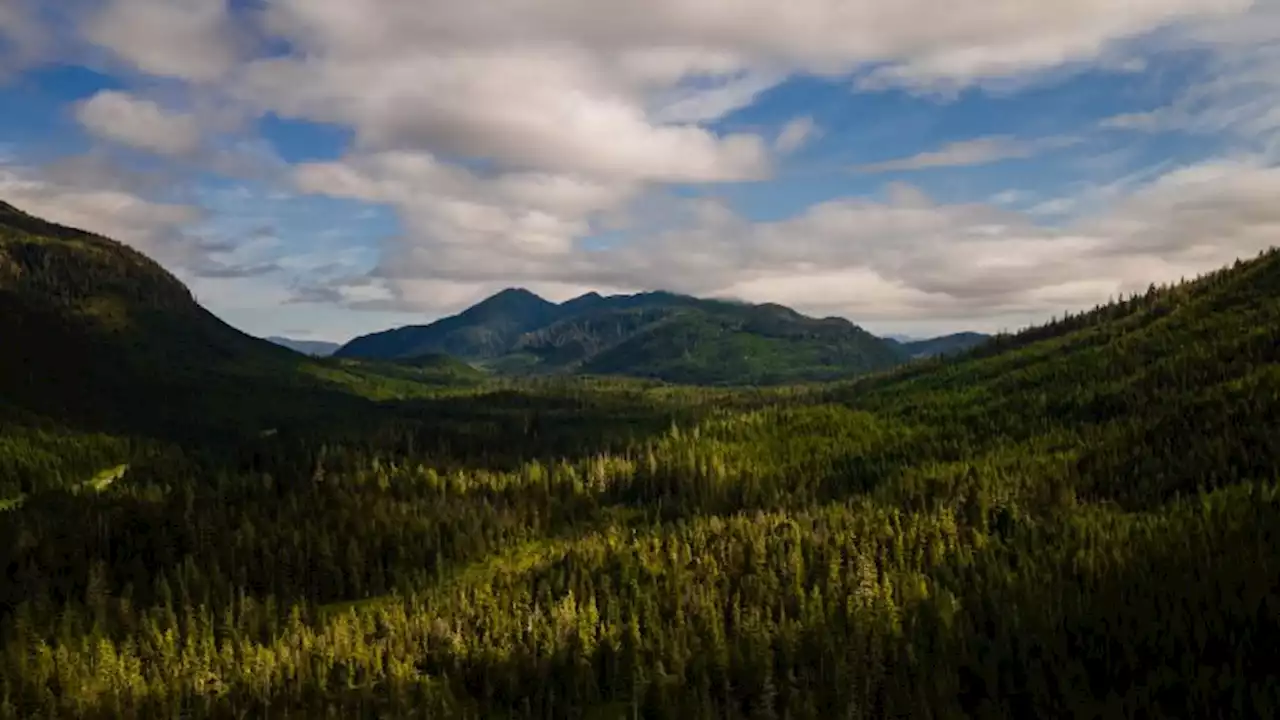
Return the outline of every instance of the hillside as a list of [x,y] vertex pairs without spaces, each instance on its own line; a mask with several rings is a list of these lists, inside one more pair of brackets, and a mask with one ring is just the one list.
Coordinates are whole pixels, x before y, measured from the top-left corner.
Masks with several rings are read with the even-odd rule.
[[[1275,717],[1280,714],[1280,613],[1280,251],[983,344],[860,378],[818,386],[726,389],[559,376],[491,380],[447,354],[419,354],[394,361],[312,360],[243,336],[210,319],[172,278],[126,247],[9,213],[0,258],[1,326],[31,345],[5,344],[0,435],[0,619],[0,717],[734,718]],[[829,346],[850,333],[843,321],[799,319],[786,308],[698,304],[698,312],[640,305],[636,332],[604,323],[524,334],[522,349],[597,360],[658,327],[675,347],[775,337]],[[136,439],[152,410],[184,428],[185,442]],[[263,418],[311,419],[325,407],[325,433],[261,425]],[[203,406],[244,423],[238,434],[191,414]],[[122,460],[83,428],[92,417],[95,430],[129,442]],[[592,353],[588,338],[625,337],[611,348]],[[671,355],[634,350],[631,362],[659,362]],[[14,466],[38,481],[11,488]],[[99,357],[58,356],[56,351],[93,349]],[[574,301],[600,312],[601,296]],[[59,483],[71,461],[78,479]],[[33,437],[46,452],[31,462]]]
[[918,425],[948,427],[951,440],[970,453],[1000,453],[1011,459],[1040,455],[1056,458],[1061,481],[1083,495],[1141,507],[1183,494],[1260,479],[1273,480],[1280,469],[1280,440],[1272,430],[1280,416],[1280,253],[1274,251],[1183,285],[1149,288],[1148,292],[1013,335],[1001,335],[958,359],[935,359],[832,391],[832,397]]
[[[178,280],[141,254],[117,242],[88,233],[43,222],[7,206],[0,213],[0,332],[6,339],[6,351],[0,354],[0,396],[6,407],[94,427],[126,427],[157,429],[188,424],[188,413],[208,408],[210,378],[218,378],[230,385],[292,369],[292,353],[240,333],[201,308]],[[139,393],[138,388],[152,386],[158,389]]]
[[394,368],[315,361],[232,328],[201,307],[182,283],[144,255],[114,240],[47,222],[0,203],[0,353],[0,439],[0,496],[1,503],[14,489],[74,481],[107,466],[176,445],[189,452],[225,450],[268,432],[343,434],[346,425],[362,417],[369,425],[396,422],[397,409],[374,405],[374,401],[434,395],[433,385],[478,382],[481,376],[471,368],[441,367]]
[[708,302],[696,311],[676,311],[584,360],[578,369],[587,374],[624,375],[656,378],[674,382],[697,384],[772,384],[835,379],[893,367],[902,360],[890,345],[842,319],[813,320],[781,306],[755,306]]
[[606,297],[592,293],[555,306],[523,290],[507,290],[462,313],[426,326],[408,327],[359,338],[338,351],[337,356],[392,359],[424,352],[447,353],[508,374],[584,373],[642,377],[682,383],[719,384],[767,384],[840,378],[891,367],[905,360],[900,351],[843,319],[811,319],[785,307],[711,301],[662,292]]

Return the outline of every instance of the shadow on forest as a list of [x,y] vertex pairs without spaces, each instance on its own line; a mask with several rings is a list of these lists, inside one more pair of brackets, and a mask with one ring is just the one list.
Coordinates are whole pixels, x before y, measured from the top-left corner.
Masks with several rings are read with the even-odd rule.
[[[1275,537],[1260,537],[1258,528],[1275,519],[1254,523],[1246,514],[1223,530],[1203,532],[1206,526],[1170,524],[1135,538],[1136,550],[1112,553],[1083,569],[1076,555],[1096,540],[1066,535],[1057,538],[1058,553],[1028,555],[1019,545],[1044,541],[1030,536],[989,544],[964,564],[927,568],[934,592],[899,604],[895,631],[877,636],[874,617],[831,616],[793,628],[785,645],[776,639],[762,646],[729,645],[722,664],[675,661],[685,649],[665,644],[585,648],[569,640],[552,653],[534,656],[515,646],[503,656],[456,657],[442,644],[414,661],[418,673],[448,680],[400,689],[338,663],[329,670],[322,690],[311,680],[291,694],[263,699],[238,686],[217,697],[186,695],[162,706],[136,708],[142,718],[176,712],[174,701],[201,717],[560,717],[569,718],[826,717],[857,708],[850,716],[928,716],[1036,717],[1075,713],[1087,716],[1211,716],[1229,707],[1239,716],[1266,716],[1262,710],[1279,698],[1269,670],[1280,662],[1280,624],[1266,601],[1280,590],[1276,577],[1255,572],[1257,564],[1274,564],[1280,553]],[[1234,548],[1246,549],[1236,563],[1219,560]],[[1182,595],[1179,606],[1167,606],[1172,587]],[[1017,558],[1040,560],[1014,573]],[[82,717],[111,717],[106,708],[96,708]],[[1112,535],[1104,546],[1124,540]]]

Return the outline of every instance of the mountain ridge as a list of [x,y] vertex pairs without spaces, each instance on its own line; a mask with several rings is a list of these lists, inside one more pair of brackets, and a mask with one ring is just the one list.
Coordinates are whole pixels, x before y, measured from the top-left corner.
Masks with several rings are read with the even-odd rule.
[[511,374],[596,373],[638,376],[677,382],[736,383],[767,383],[820,380],[885,369],[906,359],[895,347],[843,318],[811,318],[785,306],[700,298],[664,291],[605,296],[593,291],[556,305],[522,288],[508,288],[461,312],[424,326],[407,326],[356,338],[335,352],[336,357],[390,360],[427,352],[446,353]]
[[895,343],[910,359],[916,359],[961,353],[978,346],[990,340],[992,336],[983,333],[971,332],[959,332],[931,338],[901,340],[893,337],[885,337],[889,341]]

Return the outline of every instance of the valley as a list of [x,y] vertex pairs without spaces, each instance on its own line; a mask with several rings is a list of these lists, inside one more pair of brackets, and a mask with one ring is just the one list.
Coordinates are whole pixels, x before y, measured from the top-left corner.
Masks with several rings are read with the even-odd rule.
[[1275,249],[1179,284],[1159,286],[1013,334],[906,343],[878,338],[846,320],[808,318],[788,309],[657,294],[550,303],[526,291],[508,290],[448,319],[357,339],[322,359],[243,334],[203,309],[177,279],[140,253],[104,237],[46,222],[6,205],[0,208],[0,552],[0,717],[395,717],[748,718],[1273,716],[1280,712],[1280,684],[1273,674],[1280,632],[1280,254]]

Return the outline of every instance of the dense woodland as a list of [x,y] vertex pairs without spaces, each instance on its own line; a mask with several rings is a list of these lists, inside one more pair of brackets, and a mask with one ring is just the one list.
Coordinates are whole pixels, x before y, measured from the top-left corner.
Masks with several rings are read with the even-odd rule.
[[199,310],[171,279],[114,245],[21,218],[0,225],[0,328],[6,336],[0,398],[0,717],[439,718],[1274,717],[1280,708],[1280,386],[1280,252],[1174,286],[1159,288],[991,342],[967,353],[842,383],[756,389],[715,389],[602,379],[491,380],[429,362],[426,367],[308,359],[238,335]]

